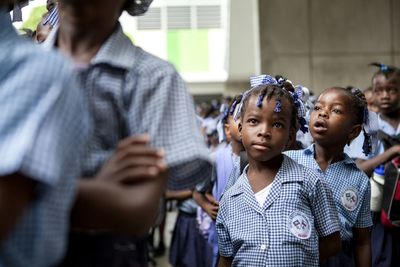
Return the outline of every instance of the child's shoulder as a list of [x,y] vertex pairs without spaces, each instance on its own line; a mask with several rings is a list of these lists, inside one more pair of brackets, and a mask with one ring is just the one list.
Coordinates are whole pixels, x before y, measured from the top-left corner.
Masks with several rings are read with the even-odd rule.
[[230,198],[239,194],[243,192],[243,186],[245,185],[243,184],[248,182],[246,177],[244,173],[242,173],[237,179],[235,183],[228,189],[224,192],[221,202],[223,201],[227,201]]
[[146,51],[140,47],[133,45],[133,49],[135,54],[135,62],[134,66],[131,70],[131,74],[137,74],[154,77],[154,76],[171,75],[175,75],[178,73],[175,68],[171,63],[152,54]]
[[291,179],[289,180],[300,182],[301,186],[301,192],[306,195],[310,196],[315,194],[321,187],[327,187],[326,183],[317,172],[316,170],[310,168],[299,163],[295,160],[285,155],[287,159],[286,168],[286,175],[290,177],[284,180]]
[[358,184],[361,187],[367,187],[369,184],[369,177],[362,171],[358,168],[354,160],[350,158],[346,153],[345,156],[343,168],[338,170],[341,174],[339,175],[344,176],[348,178],[346,180],[354,184]]
[[[288,175],[295,176],[299,179],[304,181],[307,183],[316,183],[320,178],[316,171],[300,163],[294,158],[289,155],[288,156],[285,151],[284,157],[285,155],[285,162],[286,162],[283,166],[288,174]],[[293,154],[296,154],[302,152],[300,151],[293,151]]]
[[304,149],[296,150],[289,150],[284,152],[283,154],[286,155],[298,163],[307,166],[309,166],[314,159],[312,146],[309,147]]

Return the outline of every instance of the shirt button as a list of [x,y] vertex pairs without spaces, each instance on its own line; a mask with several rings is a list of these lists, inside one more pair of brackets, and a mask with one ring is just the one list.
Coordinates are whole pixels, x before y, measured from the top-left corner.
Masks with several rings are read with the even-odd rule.
[[267,249],[267,245],[263,244],[261,246],[261,250],[263,250]]

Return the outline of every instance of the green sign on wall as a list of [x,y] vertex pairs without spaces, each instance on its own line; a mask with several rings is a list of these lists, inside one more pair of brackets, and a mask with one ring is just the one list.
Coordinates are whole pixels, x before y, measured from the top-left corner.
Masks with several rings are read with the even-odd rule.
[[169,30],[167,34],[167,50],[168,60],[173,63],[179,72],[208,72],[209,68],[209,50],[208,29],[200,29],[196,30],[188,29],[183,30]]

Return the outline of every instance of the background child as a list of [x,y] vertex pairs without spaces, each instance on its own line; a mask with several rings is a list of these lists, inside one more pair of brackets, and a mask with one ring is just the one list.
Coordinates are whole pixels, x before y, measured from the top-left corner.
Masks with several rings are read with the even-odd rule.
[[297,119],[297,111],[291,94],[283,88],[289,88],[284,84],[280,85],[263,85],[254,88],[245,96],[242,105],[239,129],[243,144],[247,152],[249,164],[239,179],[224,195],[221,201],[216,225],[218,234],[220,253],[220,266],[318,266],[319,259],[318,246],[318,237],[325,237],[321,244],[321,257],[333,254],[339,249],[339,223],[331,192],[327,185],[312,171],[300,165],[281,153],[295,139]]
[[210,265],[212,254],[212,250],[207,241],[198,231],[196,216],[198,206],[192,198],[192,194],[193,190],[171,191],[167,190],[166,197],[169,201],[173,199],[178,200],[178,204],[179,212],[177,217],[171,242],[169,258],[170,264],[175,267],[206,267]]
[[374,112],[378,112],[379,110],[378,106],[377,106],[375,98],[376,98],[372,88],[372,86],[371,86],[367,88],[363,91],[367,104],[368,111],[369,110]]
[[361,131],[366,110],[366,103],[361,91],[357,89],[349,89],[334,87],[324,91],[317,100],[310,118],[309,128],[315,143],[305,150],[299,151],[289,151],[285,153],[302,165],[316,170],[332,189],[341,224],[342,250],[340,254],[327,260],[320,266],[353,266],[355,258],[356,266],[371,266],[371,252],[369,232],[369,228],[372,224],[370,209],[370,187],[368,178],[343,151],[345,145],[350,143]]
[[[379,109],[378,120],[378,126],[381,131],[390,136],[398,136],[400,132],[400,70],[394,67],[386,66],[382,64],[373,64],[378,66],[379,70],[374,75],[372,81],[372,86],[376,102]],[[398,256],[400,253],[400,232],[399,228],[385,228],[381,222],[380,212],[373,214],[373,225],[371,238],[372,244],[372,265],[385,267],[388,266],[400,266],[400,261]],[[358,159],[358,166],[366,173],[370,176],[376,167],[387,162],[400,155],[400,145],[396,145],[386,148],[381,141],[378,141],[377,149],[369,159]]]
[[[238,126],[234,116],[237,108],[242,98],[242,95],[236,95],[233,99],[222,118],[222,122],[224,126],[224,130],[226,143],[211,156],[215,159],[213,174],[211,178],[210,183],[197,186],[193,195],[196,201],[205,212],[213,219],[208,230],[208,240],[213,248],[213,258],[211,266],[216,266],[218,261],[218,244],[217,235],[215,229],[215,221],[219,206],[219,202],[221,198],[235,162],[239,161],[239,153],[244,150],[239,135]],[[209,193],[211,188],[212,194]]]

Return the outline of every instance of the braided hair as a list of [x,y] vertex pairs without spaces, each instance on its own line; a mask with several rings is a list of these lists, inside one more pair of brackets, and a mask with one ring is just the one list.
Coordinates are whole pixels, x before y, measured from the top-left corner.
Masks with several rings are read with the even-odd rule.
[[287,99],[291,108],[292,112],[291,121],[291,127],[297,128],[297,109],[294,102],[293,98],[290,92],[294,93],[294,87],[289,81],[285,80],[277,84],[260,85],[253,88],[245,94],[242,100],[242,104],[240,112],[242,118],[246,111],[247,105],[248,107],[249,99],[253,96],[258,96],[257,103],[257,107],[262,109],[263,100],[266,99],[269,101],[273,98],[276,100],[276,105],[274,111],[278,113],[281,111],[281,99]]
[[373,82],[375,78],[380,75],[384,76],[386,80],[399,79],[400,77],[400,69],[396,67],[392,66],[388,66],[384,64],[374,62],[369,64],[371,66],[378,67],[378,71],[375,72],[372,78],[372,80]]
[[224,119],[223,123],[226,123],[228,118],[228,116],[232,116],[235,120],[237,120],[239,116],[239,112],[235,113],[236,108],[238,107],[242,100],[243,96],[242,94],[238,94],[240,95],[235,95],[232,100],[229,106],[227,115]]

